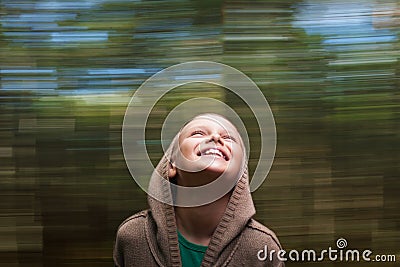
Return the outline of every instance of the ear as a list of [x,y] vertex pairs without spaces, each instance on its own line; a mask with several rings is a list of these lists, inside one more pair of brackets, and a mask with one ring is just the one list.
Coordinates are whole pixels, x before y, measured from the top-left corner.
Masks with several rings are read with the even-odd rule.
[[177,170],[176,172],[176,167],[173,163],[169,162],[168,177],[169,178],[173,178],[176,176]]

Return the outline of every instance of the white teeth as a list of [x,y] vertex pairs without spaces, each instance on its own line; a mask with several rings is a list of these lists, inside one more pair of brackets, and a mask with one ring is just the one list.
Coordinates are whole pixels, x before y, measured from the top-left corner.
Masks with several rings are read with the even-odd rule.
[[222,152],[217,149],[212,149],[214,148],[210,149],[209,149],[204,152],[203,155],[216,155],[220,157],[225,158]]

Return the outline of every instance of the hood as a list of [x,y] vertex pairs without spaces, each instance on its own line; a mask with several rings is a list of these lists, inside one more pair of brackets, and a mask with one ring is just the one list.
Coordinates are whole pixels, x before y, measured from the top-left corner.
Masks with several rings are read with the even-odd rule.
[[[181,266],[177,233],[177,228],[173,203],[173,195],[168,178],[169,159],[171,154],[171,145],[162,158],[154,171],[150,181],[148,202],[150,207],[151,215],[155,223],[147,222],[149,244],[156,261],[162,266]],[[251,218],[255,213],[254,205],[251,196],[249,186],[248,171],[246,162],[242,176],[238,180],[235,186],[222,218],[212,236],[203,260],[202,266],[210,266],[214,264],[223,250],[234,238],[238,236]],[[177,142],[175,138],[172,143]],[[156,199],[162,199],[162,202]]]

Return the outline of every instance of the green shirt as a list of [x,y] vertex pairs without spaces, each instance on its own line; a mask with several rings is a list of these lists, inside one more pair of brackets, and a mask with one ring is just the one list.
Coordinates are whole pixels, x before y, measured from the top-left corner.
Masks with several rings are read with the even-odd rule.
[[187,240],[183,237],[179,231],[178,232],[178,239],[181,258],[182,264],[183,267],[198,267],[200,266],[206,250],[207,250],[207,246],[200,245],[192,243]]

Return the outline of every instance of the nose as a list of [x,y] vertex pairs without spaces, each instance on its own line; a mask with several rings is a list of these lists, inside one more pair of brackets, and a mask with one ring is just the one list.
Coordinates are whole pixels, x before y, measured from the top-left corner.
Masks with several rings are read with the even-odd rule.
[[220,134],[216,133],[212,133],[210,137],[210,142],[213,141],[211,142],[219,143],[223,145],[223,143],[224,143],[222,138],[221,138]]

